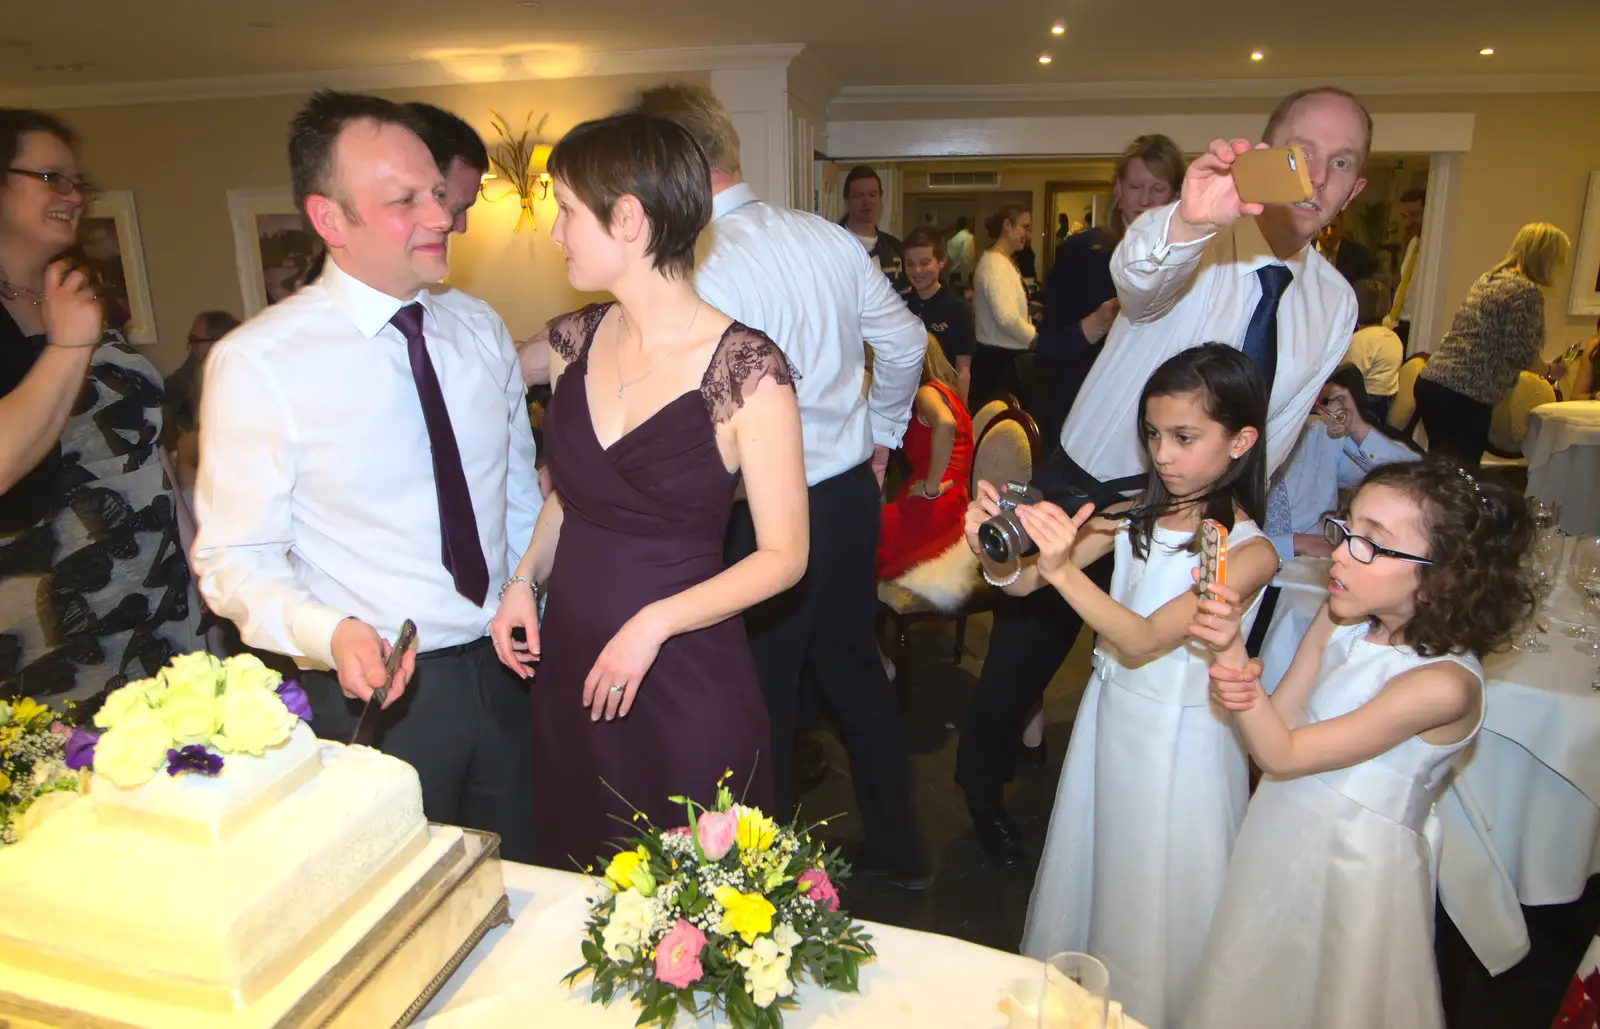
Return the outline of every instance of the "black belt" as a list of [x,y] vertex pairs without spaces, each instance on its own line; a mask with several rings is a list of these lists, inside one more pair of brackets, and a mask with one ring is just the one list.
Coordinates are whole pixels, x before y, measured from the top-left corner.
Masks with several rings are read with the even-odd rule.
[[492,640],[488,637],[483,637],[468,643],[440,648],[420,653],[416,656],[418,661],[423,661],[464,655],[486,647],[492,646]]

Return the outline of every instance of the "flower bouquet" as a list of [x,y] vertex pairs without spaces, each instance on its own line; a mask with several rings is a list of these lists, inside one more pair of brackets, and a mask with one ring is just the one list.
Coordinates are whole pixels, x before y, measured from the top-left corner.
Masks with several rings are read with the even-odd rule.
[[102,733],[75,728],[67,742],[67,758],[70,768],[89,768],[120,788],[130,789],[150,781],[164,765],[169,776],[190,772],[213,777],[222,771],[226,754],[260,755],[286,741],[300,720],[310,720],[311,712],[306,696],[295,681],[287,682],[252,655],[240,654],[221,661],[204,651],[178,656],[154,678],[133,681],[109,694],[93,720]]
[[66,761],[68,730],[55,712],[28,697],[6,702],[0,700],[0,846],[13,844],[75,797],[80,789],[80,776]]
[[758,809],[733,803],[730,791],[720,782],[714,809],[705,809],[682,797],[670,798],[686,807],[689,826],[669,830],[651,829],[609,860],[602,882],[606,892],[594,903],[581,947],[584,962],[562,980],[569,985],[592,973],[591,1001],[607,1005],[620,990],[637,1001],[642,1009],[637,1024],[671,1026],[680,1010],[695,1018],[720,1010],[735,1029],[780,1029],[783,1009],[796,1007],[796,981],[803,975],[831,991],[857,992],[860,965],[874,956],[869,937],[840,908],[835,882],[847,876],[849,869],[803,828],[777,825]]

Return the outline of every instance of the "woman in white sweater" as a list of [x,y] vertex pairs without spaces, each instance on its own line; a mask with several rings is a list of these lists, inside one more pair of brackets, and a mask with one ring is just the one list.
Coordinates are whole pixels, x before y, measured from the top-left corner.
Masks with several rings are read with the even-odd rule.
[[974,323],[977,345],[972,362],[969,408],[975,412],[984,404],[1007,393],[1020,394],[1021,385],[1015,364],[1018,356],[1032,349],[1037,331],[1030,318],[1026,291],[1011,255],[1027,245],[1031,237],[1031,213],[1025,208],[1008,204],[994,213],[985,226],[994,243],[979,259],[974,276]]

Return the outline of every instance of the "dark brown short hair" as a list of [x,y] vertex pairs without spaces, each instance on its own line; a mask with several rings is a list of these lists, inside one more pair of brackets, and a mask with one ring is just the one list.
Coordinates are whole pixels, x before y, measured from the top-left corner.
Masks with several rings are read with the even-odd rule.
[[1007,223],[1016,224],[1023,213],[1030,213],[1028,208],[1014,204],[1006,204],[1001,207],[991,214],[985,223],[985,230],[992,241],[999,238]]
[[851,169],[843,182],[842,195],[848,199],[851,187],[855,182],[867,179],[871,179],[878,185],[881,193],[882,183],[878,174],[871,166],[859,165]]
[[30,132],[41,132],[55,137],[73,149],[77,148],[77,136],[65,123],[53,116],[37,110],[9,108],[0,108],[0,168],[9,168],[15,161],[21,146],[23,136]]
[[218,309],[202,311],[195,319],[203,326],[204,333],[213,341],[219,340],[241,324],[240,320],[230,312]]
[[710,166],[703,150],[686,128],[667,118],[631,112],[579,124],[552,149],[547,171],[566,185],[603,225],[611,226],[616,203],[625,195],[638,198],[650,226],[646,254],[653,257],[653,267],[669,277],[685,277],[693,270],[695,241],[712,217]]
[[1390,290],[1382,281],[1372,278],[1363,278],[1354,283],[1353,287],[1358,305],[1357,326],[1362,327],[1376,325],[1388,314],[1392,303]]
[[1404,192],[1400,197],[1398,203],[1402,204],[1409,203],[1414,203],[1425,204],[1426,200],[1426,190],[1419,188],[1413,188]]
[[441,174],[448,174],[453,161],[458,160],[482,175],[489,171],[490,163],[487,149],[482,139],[469,123],[452,112],[424,102],[412,102],[405,105],[419,120],[423,128],[422,139],[428,147]]
[[1407,495],[1420,508],[1431,564],[1418,566],[1419,578],[1412,616],[1400,633],[1400,640],[1425,658],[1454,653],[1486,654],[1507,645],[1517,627],[1533,615],[1536,601],[1522,562],[1535,534],[1523,497],[1498,483],[1469,475],[1454,465],[1435,457],[1419,461],[1388,464],[1369,473],[1356,492],[1381,484]]
[[1307,98],[1324,95],[1340,97],[1350,102],[1360,112],[1365,124],[1365,136],[1361,154],[1361,164],[1370,155],[1373,135],[1373,119],[1360,99],[1346,89],[1333,86],[1317,86],[1296,91],[1282,98],[1271,113],[1262,134],[1262,139],[1269,141],[1297,103]]
[[[339,135],[352,123],[363,121],[400,126],[422,138],[423,126],[415,113],[405,105],[375,96],[319,89],[296,115],[291,125],[288,148],[294,203],[305,216],[307,198],[313,195],[334,196],[334,152]],[[348,213],[353,213],[344,197],[336,197]]]
[[943,260],[947,259],[947,250],[945,242],[939,235],[925,228],[919,227],[908,234],[902,242],[902,254],[914,248],[931,248],[936,259]]

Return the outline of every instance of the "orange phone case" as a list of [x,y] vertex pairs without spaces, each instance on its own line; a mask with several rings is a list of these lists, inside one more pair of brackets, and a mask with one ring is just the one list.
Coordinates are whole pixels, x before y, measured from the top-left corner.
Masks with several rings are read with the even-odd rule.
[[1232,171],[1239,197],[1243,202],[1263,204],[1286,204],[1312,199],[1313,191],[1305,155],[1299,145],[1282,148],[1252,150],[1236,155]]
[[1226,583],[1226,566],[1228,531],[1220,522],[1208,519],[1201,524],[1201,575],[1198,585],[1200,593],[1205,594],[1211,582]]

